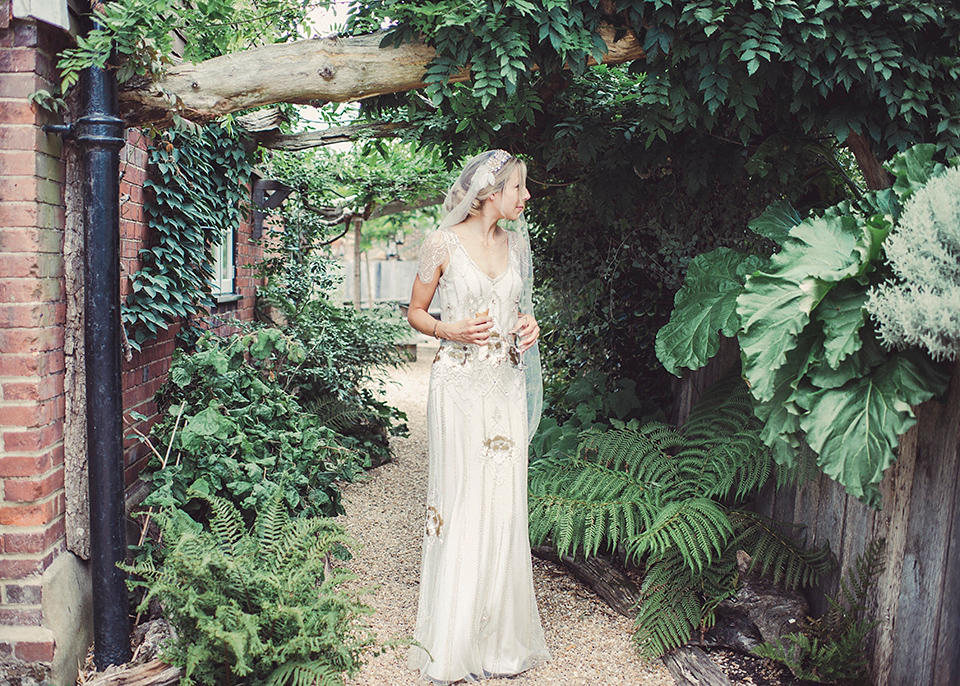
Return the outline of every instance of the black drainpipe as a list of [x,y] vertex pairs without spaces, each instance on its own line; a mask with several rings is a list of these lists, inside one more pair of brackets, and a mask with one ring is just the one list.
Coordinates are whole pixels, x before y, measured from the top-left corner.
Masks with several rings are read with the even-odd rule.
[[116,79],[112,72],[90,67],[82,72],[80,80],[81,116],[72,127],[45,127],[45,129],[71,133],[81,147],[85,246],[85,348],[87,447],[89,476],[89,499],[94,632],[95,645],[94,660],[98,669],[127,662],[131,656],[129,642],[130,631],[126,575],[116,565],[125,559],[126,546],[124,517],[125,491],[123,462],[119,234],[119,152],[124,144],[124,121],[118,117]]

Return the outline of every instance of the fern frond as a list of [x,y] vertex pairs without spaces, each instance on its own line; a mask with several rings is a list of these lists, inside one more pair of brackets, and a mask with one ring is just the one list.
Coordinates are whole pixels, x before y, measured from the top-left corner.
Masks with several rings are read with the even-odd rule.
[[615,545],[632,537],[644,529],[644,523],[651,520],[651,513],[635,501],[614,501],[592,502],[550,494],[531,494],[528,499],[529,507],[530,537],[533,544],[541,544],[550,537],[561,555],[576,555],[580,552],[587,556],[595,555],[604,546]]
[[676,549],[682,557],[684,563],[692,570],[699,572],[713,561],[714,557],[720,555],[733,531],[733,527],[724,509],[715,501],[705,498],[691,498],[686,500],[670,502],[664,506],[650,528],[628,542],[627,551],[632,559],[638,560],[646,553],[662,557],[669,549]]
[[309,662],[291,663],[280,666],[271,674],[264,686],[341,686],[344,682],[341,672],[333,667],[328,662],[321,660],[314,660]]
[[245,526],[239,510],[229,500],[220,497],[194,492],[188,494],[207,502],[211,509],[211,514],[209,518],[210,529],[218,541],[220,545],[232,553],[236,552],[236,547],[245,534]]
[[730,517],[738,533],[732,542],[731,547],[745,550],[752,558],[751,568],[758,568],[761,575],[771,579],[773,583],[790,589],[812,586],[836,567],[836,559],[827,542],[820,548],[808,549],[804,547],[804,541],[798,541],[781,533],[778,522],[757,513],[741,510],[730,512]]
[[274,560],[285,548],[282,533],[289,522],[289,515],[286,507],[282,499],[282,494],[278,491],[274,497],[270,499],[266,508],[257,516],[256,527],[257,545],[263,556]]
[[635,626],[634,640],[640,652],[646,657],[654,658],[685,643],[690,637],[694,630],[701,626],[703,608],[697,588],[697,581],[690,569],[679,556],[670,556],[648,565],[641,589],[641,594]]
[[751,397],[738,369],[734,368],[723,378],[710,386],[692,409],[683,429],[683,434],[692,442],[708,441],[717,435],[732,434],[757,425]]
[[341,433],[368,418],[369,414],[362,406],[347,402],[334,396],[329,396],[306,406],[310,411],[317,416],[322,424]]

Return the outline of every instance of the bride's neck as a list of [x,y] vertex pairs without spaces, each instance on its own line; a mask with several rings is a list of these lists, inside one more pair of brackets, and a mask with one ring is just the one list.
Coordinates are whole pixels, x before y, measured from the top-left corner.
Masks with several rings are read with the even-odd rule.
[[498,234],[499,229],[498,222],[500,217],[481,215],[465,223],[473,235],[479,239],[484,240],[494,240]]

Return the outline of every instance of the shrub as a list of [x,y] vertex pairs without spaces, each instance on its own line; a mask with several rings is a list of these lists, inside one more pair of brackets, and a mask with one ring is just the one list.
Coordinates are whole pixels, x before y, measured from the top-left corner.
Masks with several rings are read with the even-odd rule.
[[302,346],[273,328],[223,338],[208,333],[198,341],[196,353],[175,352],[168,382],[158,391],[158,402],[165,416],[153,429],[159,444],[168,445],[182,407],[182,427],[173,439],[173,457],[164,468],[156,456],[147,467],[155,487],[145,503],[152,505],[184,507],[194,513],[200,505],[188,497],[188,490],[225,498],[237,505],[247,522],[279,492],[287,504],[305,516],[324,515],[332,516],[342,512],[337,480],[351,480],[361,472],[363,456],[344,445],[335,430],[324,424],[316,414],[307,411],[280,382],[289,366],[301,363],[307,356]]
[[284,686],[288,684],[338,685],[359,669],[363,653],[372,645],[372,637],[357,621],[371,610],[341,588],[353,576],[347,571],[329,568],[329,556],[351,542],[338,525],[326,518],[289,518],[283,500],[276,493],[258,514],[252,528],[245,528],[240,511],[225,499],[190,492],[209,505],[210,521],[208,530],[177,508],[165,508],[157,517],[166,547],[160,569],[149,556],[126,570],[144,579],[130,584],[148,589],[139,609],[144,610],[153,599],[159,601],[176,635],[162,648],[164,661],[186,668],[182,684],[228,685],[242,679],[247,686]]

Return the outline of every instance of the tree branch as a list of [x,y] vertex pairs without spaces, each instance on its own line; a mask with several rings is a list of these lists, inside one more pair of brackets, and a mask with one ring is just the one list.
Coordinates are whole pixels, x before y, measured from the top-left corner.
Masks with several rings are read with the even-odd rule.
[[362,137],[375,138],[384,138],[395,137],[399,131],[410,126],[405,123],[374,122],[367,124],[357,124],[331,128],[320,131],[314,131],[295,134],[281,134],[276,129],[262,132],[253,132],[254,136],[263,147],[273,149],[294,151],[352,141]]
[[[342,38],[326,38],[268,45],[211,59],[195,64],[184,64],[171,68],[159,81],[139,85],[120,93],[121,115],[130,125],[167,121],[175,104],[186,118],[196,121],[206,121],[229,113],[278,102],[313,104],[320,102],[347,102],[380,95],[422,88],[426,66],[435,55],[434,49],[424,44],[405,44],[397,48],[379,46],[384,33]],[[603,63],[618,64],[644,57],[642,47],[633,32],[624,32],[620,40],[615,40],[617,28],[601,27],[598,31],[609,47]],[[450,82],[469,81],[470,71],[466,69],[451,77]]]

